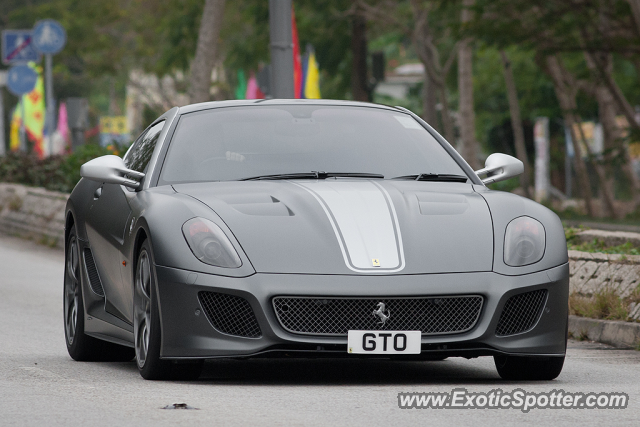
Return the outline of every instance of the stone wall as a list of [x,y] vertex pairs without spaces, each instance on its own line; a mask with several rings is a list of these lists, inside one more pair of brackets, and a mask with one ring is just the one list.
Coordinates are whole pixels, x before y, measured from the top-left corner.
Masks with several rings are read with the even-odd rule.
[[15,184],[0,183],[0,232],[32,239],[43,244],[60,247],[64,247],[64,209],[69,195],[64,193],[50,191],[40,188],[36,188]]
[[[625,255],[581,252],[569,250],[570,276],[570,293],[577,293],[582,296],[590,297],[597,293],[611,291],[623,298],[630,296],[640,285],[640,255]],[[629,320],[640,321],[640,304],[631,303],[629,307]]]
[[570,292],[590,296],[600,291],[609,290],[616,292],[622,298],[629,296],[640,284],[640,255],[625,255],[581,252],[569,250],[570,266]]

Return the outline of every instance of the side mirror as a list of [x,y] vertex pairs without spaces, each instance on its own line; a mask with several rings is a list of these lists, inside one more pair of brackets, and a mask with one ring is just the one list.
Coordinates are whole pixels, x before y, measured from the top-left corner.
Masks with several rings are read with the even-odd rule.
[[485,160],[485,168],[475,171],[477,175],[487,174],[486,178],[482,180],[485,185],[505,180],[518,175],[524,172],[524,166],[521,161],[509,155],[498,153],[493,153]]
[[122,158],[114,155],[106,155],[94,159],[82,165],[80,171],[80,175],[84,178],[95,181],[123,185],[127,187],[135,189],[140,186],[140,182],[125,177],[126,174],[139,180],[143,178],[145,174],[133,170],[127,169]]

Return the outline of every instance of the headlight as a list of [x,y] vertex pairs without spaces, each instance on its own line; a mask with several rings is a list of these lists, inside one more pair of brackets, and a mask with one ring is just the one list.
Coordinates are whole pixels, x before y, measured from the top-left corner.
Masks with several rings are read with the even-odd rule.
[[228,268],[237,268],[241,266],[242,262],[232,244],[222,230],[215,224],[209,220],[202,218],[193,218],[185,223],[182,228],[183,234],[192,252],[200,261],[214,266]]
[[543,225],[538,221],[530,217],[524,216],[512,220],[507,226],[504,243],[504,261],[506,265],[517,267],[532,264],[539,261],[543,256],[545,249],[545,231]]

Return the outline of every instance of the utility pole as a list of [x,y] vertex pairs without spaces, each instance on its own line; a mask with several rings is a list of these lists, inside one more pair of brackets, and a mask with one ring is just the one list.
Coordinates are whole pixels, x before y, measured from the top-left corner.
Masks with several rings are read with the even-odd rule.
[[271,93],[273,98],[288,99],[294,98],[293,53],[292,30],[292,0],[269,0],[270,47],[271,51]]

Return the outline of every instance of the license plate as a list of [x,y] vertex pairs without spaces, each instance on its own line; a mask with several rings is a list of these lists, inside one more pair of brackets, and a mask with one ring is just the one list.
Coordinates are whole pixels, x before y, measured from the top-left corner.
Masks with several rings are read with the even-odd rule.
[[421,331],[373,331],[351,330],[348,333],[348,352],[354,354],[420,354],[421,350]]

